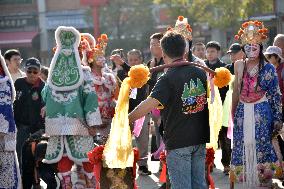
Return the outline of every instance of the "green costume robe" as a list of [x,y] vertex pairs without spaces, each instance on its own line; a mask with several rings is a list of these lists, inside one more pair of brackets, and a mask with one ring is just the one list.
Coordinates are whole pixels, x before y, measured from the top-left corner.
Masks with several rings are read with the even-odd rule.
[[51,63],[51,71],[46,85],[42,92],[42,97],[46,104],[46,134],[50,136],[44,162],[47,163],[56,163],[62,158],[63,154],[66,154],[70,160],[77,162],[88,162],[87,152],[93,149],[94,147],[93,137],[88,134],[88,127],[92,127],[102,124],[98,103],[97,95],[91,86],[92,83],[90,70],[82,68],[78,50],[80,35],[76,29],[71,27],[59,27],[55,33],[57,45],[57,49]]

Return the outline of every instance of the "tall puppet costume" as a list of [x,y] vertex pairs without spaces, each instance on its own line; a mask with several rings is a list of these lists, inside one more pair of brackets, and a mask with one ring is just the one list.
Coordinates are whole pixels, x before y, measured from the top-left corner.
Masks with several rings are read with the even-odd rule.
[[273,176],[277,177],[281,176],[282,172],[271,141],[274,133],[279,131],[282,127],[282,120],[281,98],[276,71],[272,64],[267,63],[262,52],[262,43],[266,38],[267,29],[264,27],[262,22],[256,21],[250,21],[243,24],[242,27],[236,36],[236,39],[240,39],[247,57],[246,61],[237,61],[235,64],[235,79],[233,95],[233,108],[234,117],[233,140],[233,149],[232,154],[230,178],[232,182],[236,182],[240,181],[245,188],[267,187],[271,187]]
[[13,102],[15,95],[15,91],[12,79],[5,62],[3,57],[0,53],[0,63],[1,61],[0,68],[0,189],[17,189],[22,188],[21,183],[21,177],[16,152],[16,127],[13,114]]
[[78,50],[80,39],[80,34],[74,27],[65,27],[61,26],[55,31],[55,35],[57,46],[51,65],[50,74],[46,85],[42,93],[43,99],[46,104],[46,134],[50,136],[44,161],[46,163],[58,163],[59,176],[61,180],[61,184],[63,188],[72,188],[71,177],[71,168],[74,163],[78,164],[82,164],[86,177],[92,180],[92,167],[88,161],[87,152],[94,148],[93,137],[89,135],[89,130],[93,129],[98,125],[102,124],[101,118],[98,106],[98,101],[97,96],[91,86],[92,82],[90,72],[82,69],[81,62]]
[[115,76],[110,72],[106,72],[104,68],[105,66],[105,50],[107,45],[108,39],[106,34],[103,34],[98,38],[96,46],[87,50],[86,54],[87,60],[86,59],[87,64],[91,67],[92,75],[92,81],[93,79],[92,87],[95,91],[98,97],[99,108],[101,115],[102,122],[105,124],[101,127],[97,127],[97,133],[100,134],[101,142],[104,145],[106,141],[110,131],[111,121],[114,115],[115,109],[115,94],[117,86],[118,86],[116,80]]

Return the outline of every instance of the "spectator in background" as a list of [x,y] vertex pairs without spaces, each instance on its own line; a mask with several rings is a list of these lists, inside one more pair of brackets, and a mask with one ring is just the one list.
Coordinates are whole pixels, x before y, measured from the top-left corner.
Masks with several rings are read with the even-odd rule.
[[[282,56],[283,53],[282,52],[281,48],[280,48],[276,46],[269,46],[266,50],[264,54],[267,60],[272,64],[273,64],[276,69],[277,74],[281,93],[282,109],[282,120],[284,120],[283,112],[284,112],[284,71],[284,60]],[[283,162],[284,152],[284,142],[281,136],[277,136],[277,138],[280,150],[282,156],[282,160]],[[274,148],[277,149],[276,147]],[[277,150],[275,151],[278,152]]]
[[[165,64],[164,63],[164,61],[162,57],[162,50],[160,45],[160,41],[163,36],[163,34],[161,33],[154,33],[150,38],[150,50],[152,57],[152,58],[147,64],[148,67],[151,68]],[[155,72],[153,73],[152,73],[150,81],[148,82],[149,86],[150,93],[156,83],[158,78],[163,72]]]
[[[135,137],[138,149],[139,149],[140,160],[138,162],[139,167],[138,172],[139,174],[144,175],[151,175],[152,173],[148,169],[147,162],[148,158],[148,154],[149,132],[149,119],[150,119],[149,115],[146,115],[144,121],[142,129],[139,136]],[[122,58],[118,55],[114,55],[110,58],[116,63],[114,64],[121,65],[123,69],[124,70],[119,70],[117,75],[121,81],[128,76],[127,75],[127,74],[131,67],[136,65],[143,64],[143,57],[141,51],[136,49],[131,49],[127,54],[127,58],[128,64],[124,62]],[[129,104],[129,112],[130,112],[136,108],[141,102],[147,98],[147,93],[148,85],[145,85],[141,88],[132,90],[132,94],[130,95]]]
[[41,69],[40,73],[40,77],[42,80],[42,81],[46,82],[48,77],[49,69],[48,67],[42,66]]
[[205,57],[206,52],[205,45],[201,42],[197,42],[199,43],[195,43],[193,46],[193,50],[192,48],[193,55],[201,59],[201,60],[205,60],[206,56]]
[[274,39],[273,46],[277,46],[277,47],[281,48],[282,52],[282,57],[284,57],[284,34],[278,34]]
[[44,86],[44,82],[39,78],[41,65],[39,60],[35,58],[29,58],[25,64],[26,77],[20,78],[15,81],[16,99],[14,103],[14,113],[16,125],[18,130],[17,135],[17,142],[16,146],[20,169],[22,164],[22,148],[25,142],[30,136],[31,134],[40,135],[44,133],[44,121],[40,114],[42,109],[44,105],[41,96],[41,92]]
[[[114,49],[111,53],[111,57],[112,55],[116,55],[120,56],[123,60],[127,59],[125,57],[124,50],[122,49]],[[117,73],[119,70],[123,70],[122,69],[121,65],[119,65],[115,64],[112,60],[112,70],[115,75],[117,75]]]
[[[162,51],[160,43],[161,38],[162,40],[163,34],[164,33],[154,33],[154,34],[150,36],[150,50],[152,57],[152,58],[147,64],[148,67],[151,68],[165,64],[162,56]],[[161,138],[160,132],[162,129],[161,123],[161,119],[159,115],[154,113],[151,113],[151,117],[154,123],[155,134],[155,138],[156,140],[154,144],[153,140],[151,143],[151,153],[154,153],[159,147],[162,139]],[[164,72],[163,71],[161,72],[155,72],[151,74],[150,79],[148,82],[149,86],[148,94],[150,94],[150,93],[154,87],[158,79]],[[152,134],[152,141],[154,138],[154,136]],[[152,145],[155,144],[156,143],[156,145]]]
[[[226,64],[222,62],[219,58],[221,49],[219,42],[215,41],[211,41],[206,44],[206,58],[205,63],[210,69],[215,70],[216,68],[225,67],[226,65]],[[223,103],[225,98],[227,90],[225,86],[224,88],[220,89],[219,88],[221,98]]]
[[282,95],[284,92],[283,80],[284,78],[284,68],[283,64],[284,62],[283,55],[282,57],[283,52],[281,48],[277,46],[269,46],[266,50],[264,54],[266,58],[270,63],[274,65],[277,71],[278,79],[279,79],[279,83]]
[[26,76],[25,75],[25,73],[20,70],[20,65],[22,61],[21,55],[19,51],[15,49],[9,49],[11,50],[7,50],[4,55],[5,60],[8,67],[9,72],[10,72],[13,82],[15,82],[18,78]]
[[[227,135],[228,129],[228,125],[223,125],[219,133],[219,142],[222,152],[222,157],[221,161],[224,167],[224,172],[227,176],[230,170],[231,150],[231,143],[230,139],[228,139]],[[217,68],[224,67],[227,65],[219,59],[221,48],[220,44],[216,41],[211,41],[206,44],[206,56],[207,60],[205,60],[206,65],[211,69],[214,70]],[[219,88],[220,95],[222,102],[223,106],[226,96],[227,92],[229,89],[228,85],[227,87]]]
[[[282,52],[281,48],[280,48],[276,46],[269,46],[266,50],[264,54],[267,60],[272,64],[273,64],[276,69],[276,70],[278,77],[279,84],[281,93],[284,94],[284,85],[283,81],[284,77],[284,63],[283,65],[284,60],[282,56]],[[282,106],[284,102],[284,95],[282,95]]]
[[231,74],[235,75],[234,74],[234,63],[238,60],[242,60],[246,57],[245,56],[244,52],[243,52],[240,44],[238,43],[233,43],[230,47],[228,51],[227,50],[227,54],[229,54],[231,62],[231,64],[227,65],[226,64],[226,68],[228,68],[230,70]]

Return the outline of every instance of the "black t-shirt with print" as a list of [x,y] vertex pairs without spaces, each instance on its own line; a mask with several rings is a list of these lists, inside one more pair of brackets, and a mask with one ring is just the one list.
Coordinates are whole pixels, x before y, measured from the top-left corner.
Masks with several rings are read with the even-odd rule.
[[161,112],[162,120],[164,124],[164,139],[166,147],[169,150],[202,144],[209,142],[210,137],[209,122],[209,114],[207,102],[207,79],[205,71],[194,66],[183,66],[181,67],[170,68],[165,74],[158,79],[158,81],[149,96],[159,101],[163,108]]

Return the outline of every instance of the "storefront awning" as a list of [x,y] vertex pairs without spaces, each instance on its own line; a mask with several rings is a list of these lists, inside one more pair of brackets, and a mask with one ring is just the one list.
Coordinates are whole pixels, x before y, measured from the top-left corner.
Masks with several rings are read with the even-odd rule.
[[0,32],[0,48],[11,48],[26,47],[30,47],[32,46],[32,42],[33,38],[39,33],[36,31],[30,31],[28,32]]

